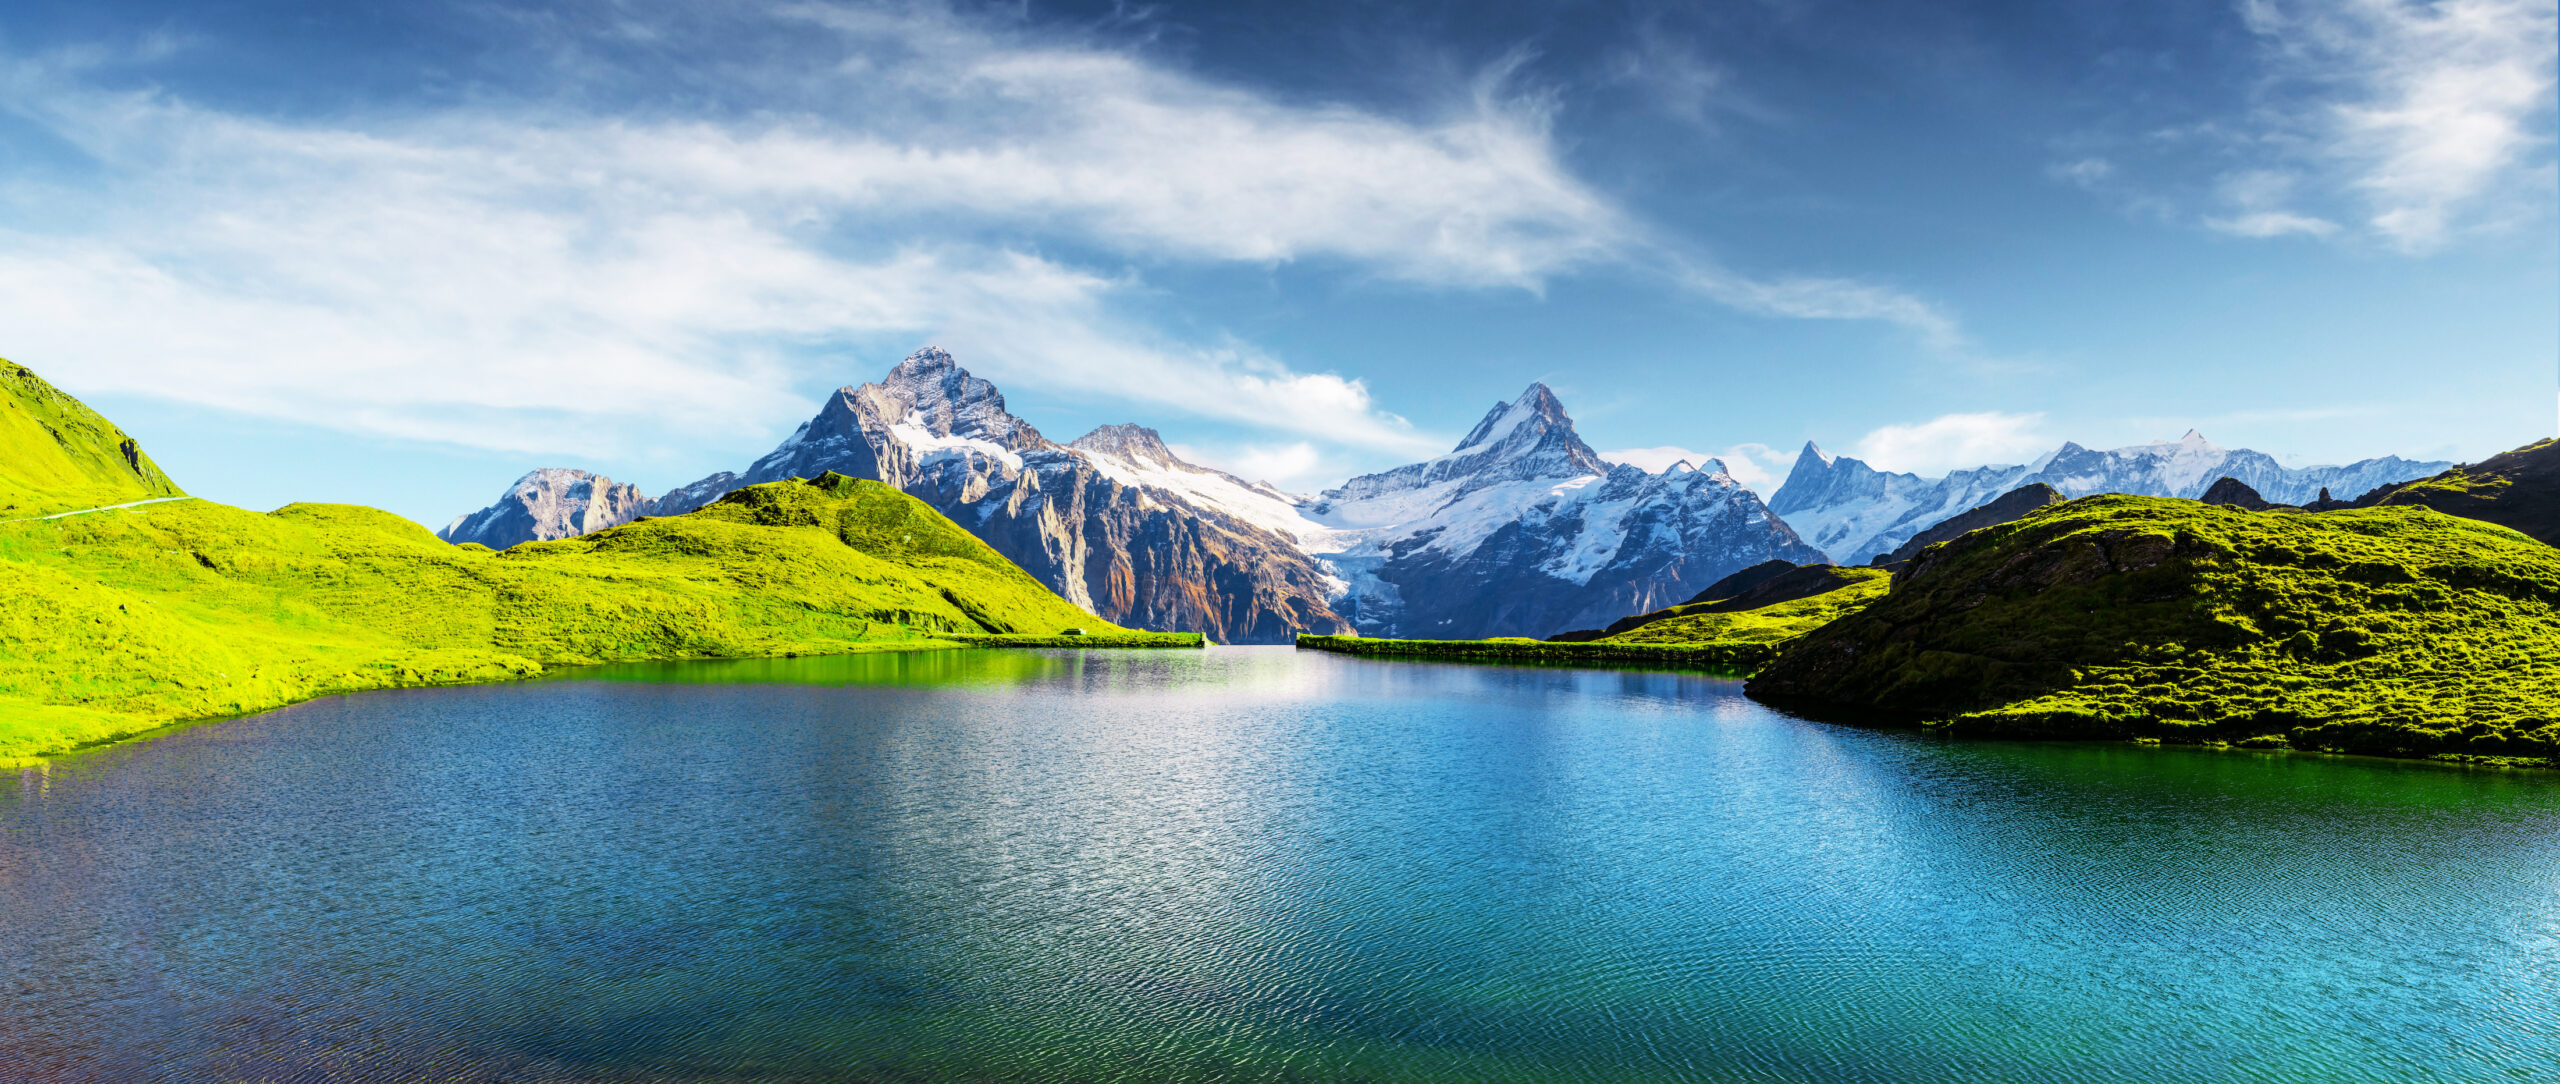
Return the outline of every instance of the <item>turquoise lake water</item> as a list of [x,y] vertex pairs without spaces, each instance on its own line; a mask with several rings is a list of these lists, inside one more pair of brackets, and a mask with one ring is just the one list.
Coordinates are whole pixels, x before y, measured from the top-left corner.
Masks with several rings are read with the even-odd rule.
[[1480,667],[1223,647],[1209,652],[981,652],[609,668],[530,684],[360,694],[182,731],[0,778],[0,1080],[1019,1081],[2500,1081],[2560,1079],[2560,774],[2120,745],[1964,743],[1800,721],[1744,699],[1737,683],[1693,675]]

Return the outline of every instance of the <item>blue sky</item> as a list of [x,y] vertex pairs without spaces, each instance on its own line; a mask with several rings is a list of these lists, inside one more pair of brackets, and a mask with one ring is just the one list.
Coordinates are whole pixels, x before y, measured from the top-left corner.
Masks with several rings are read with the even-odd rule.
[[2189,428],[2302,465],[2382,454],[2471,459],[2552,434],[2560,355],[2560,242],[2553,148],[2554,12],[2551,0],[2149,0],[2124,3],[1328,4],[386,4],[19,2],[0,13],[0,352],[99,404],[195,493],[262,509],[297,499],[362,501],[440,526],[533,466],[586,466],[657,492],[767,451],[833,386],[874,379],[917,345],[946,346],[1056,440],[1105,422],[1142,421],[1200,460],[1304,490],[1436,452],[1533,379],[1555,386],[1592,444],[1654,466],[1677,454],[1717,455],[1766,493],[1802,441],[1920,472],[2027,458],[2067,438],[2098,447],[2177,437]]

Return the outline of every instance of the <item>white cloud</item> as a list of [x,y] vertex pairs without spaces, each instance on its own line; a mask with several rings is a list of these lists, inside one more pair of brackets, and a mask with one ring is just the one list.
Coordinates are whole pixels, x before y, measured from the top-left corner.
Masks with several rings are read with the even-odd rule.
[[2252,238],[2267,238],[2295,234],[2326,236],[2338,230],[2336,224],[2327,220],[2280,211],[2254,211],[2227,217],[2210,217],[2203,220],[2206,226],[2219,232]]
[[[2366,227],[2387,243],[2412,253],[2438,247],[2460,228],[2467,213],[2518,195],[2548,198],[2549,123],[2555,80],[2555,4],[2546,0],[2240,0],[2243,21],[2263,40],[2281,86],[2308,88],[2300,100],[2279,95],[2272,132],[2260,134],[2270,145],[2299,147],[2298,159],[2333,173],[2363,209]],[[2259,228],[2254,237],[2300,231],[2315,220],[2264,207],[2235,221]]]
[[[1562,163],[1540,99],[1507,93],[1504,71],[1491,72],[1442,116],[1407,120],[1335,105],[1280,102],[1101,46],[1058,42],[933,8],[804,5],[780,10],[837,55],[816,70],[744,73],[771,108],[721,116],[597,115],[560,106],[491,100],[430,112],[343,112],[324,119],[274,119],[228,112],[161,92],[107,93],[85,80],[90,55],[0,62],[0,108],[86,154],[95,175],[44,187],[22,174],[0,186],[0,318],[10,354],[76,389],[157,395],[336,428],[534,454],[575,450],[597,458],[668,440],[737,438],[798,420],[806,378],[869,379],[910,347],[933,340],[1001,384],[1076,390],[1372,451],[1425,454],[1438,446],[1374,402],[1360,380],[1295,368],[1238,343],[1173,341],[1126,314],[1142,281],[1104,258],[1262,263],[1315,259],[1434,287],[1537,289],[1552,277],[1606,261],[1662,268],[1661,250]],[[1674,278],[1725,304],[1773,316],[1894,321],[1941,345],[1961,338],[1951,317],[1905,294],[1848,280],[1673,271]]]
[[1220,470],[1248,481],[1263,481],[1289,492],[1311,492],[1341,480],[1347,472],[1346,466],[1335,462],[1312,443],[1304,441],[1273,445],[1204,446],[1196,444],[1172,444],[1167,447],[1187,462]]
[[2059,162],[2048,165],[2046,172],[2049,177],[2070,183],[2086,189],[2096,189],[2115,175],[2116,169],[2112,162],[2102,157],[2088,156],[2065,162]]
[[1991,464],[2024,462],[2059,444],[2042,431],[2045,415],[1985,412],[1942,415],[1924,422],[1880,427],[1861,438],[1851,454],[1881,470],[1934,474]]
[[1921,298],[1884,286],[1848,279],[1813,277],[1748,278],[1716,267],[1683,263],[1681,277],[1692,289],[1720,303],[1747,312],[1800,319],[1875,320],[1901,326],[1934,350],[1950,352],[1963,349],[1967,342],[1957,318]]
[[1603,459],[1613,463],[1622,463],[1657,473],[1675,463],[1684,461],[1702,469],[1711,460],[1719,461],[1736,481],[1765,498],[1773,494],[1793,462],[1793,454],[1758,443],[1741,443],[1729,447],[1721,452],[1702,452],[1676,446],[1622,449],[1600,453]]

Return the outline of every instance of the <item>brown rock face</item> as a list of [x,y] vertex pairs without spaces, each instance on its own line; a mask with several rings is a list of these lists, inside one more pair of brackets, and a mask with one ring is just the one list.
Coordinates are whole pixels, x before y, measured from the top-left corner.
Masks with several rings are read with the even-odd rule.
[[1291,540],[1200,497],[1203,491],[1243,492],[1285,504],[1276,491],[1179,460],[1148,428],[1109,425],[1069,445],[1054,443],[1006,410],[1001,392],[931,347],[907,358],[881,382],[840,388],[794,436],[740,475],[716,475],[661,497],[653,514],[680,514],[739,486],[833,471],[883,481],[931,504],[1069,600],[1114,623],[1152,630],[1201,632],[1223,643],[1288,643],[1300,632],[1339,634],[1354,631],[1326,602],[1331,582]]

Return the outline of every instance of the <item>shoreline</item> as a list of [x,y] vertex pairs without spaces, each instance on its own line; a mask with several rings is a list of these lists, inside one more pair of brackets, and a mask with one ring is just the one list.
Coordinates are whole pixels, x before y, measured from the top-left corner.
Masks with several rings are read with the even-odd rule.
[[[1778,654],[1774,646],[1753,643],[1692,648],[1634,644],[1562,643],[1522,640],[1434,641],[1300,635],[1297,648],[1392,661],[1432,661],[1484,664],[1513,664],[1613,670],[1651,663],[1653,669],[1744,678]],[[2202,738],[2181,741],[2174,735],[2124,733],[2079,735],[2010,732],[1976,733],[1958,729],[1957,720],[1914,717],[1752,696],[1752,701],[1811,722],[1873,730],[1906,730],[1945,740],[2110,743],[2203,749],[2213,751],[2353,757],[2400,763],[2425,763],[2466,768],[2541,772],[2560,771],[2560,759],[2439,753],[2406,756]],[[1753,656],[1751,663],[1718,661],[1746,654]]]
[[0,770],[27,770],[55,758],[152,738],[174,729],[245,718],[331,697],[400,689],[498,685],[537,680],[561,670],[626,663],[730,661],[952,651],[1055,648],[1122,650],[1204,649],[1209,641],[1200,633],[1121,632],[1072,637],[1016,634],[970,634],[854,645],[855,650],[793,651],[763,655],[699,655],[532,663],[533,669],[414,681],[398,680],[398,671],[386,672],[387,682],[315,688],[297,694],[250,702],[240,710],[224,713],[159,719],[82,706],[0,701],[0,711],[20,706],[69,720],[84,716],[136,722],[139,729],[113,731],[97,737],[57,746],[38,746],[38,751],[0,755]]
[[1778,653],[1773,645],[1741,642],[1703,646],[1586,642],[1553,642],[1522,639],[1468,640],[1411,640],[1302,634],[1295,639],[1296,648],[1365,657],[1485,662],[1561,663],[1616,670],[1616,663],[1649,664],[1659,668],[1713,670],[1728,676],[1745,676]]

